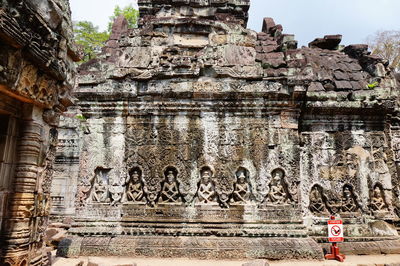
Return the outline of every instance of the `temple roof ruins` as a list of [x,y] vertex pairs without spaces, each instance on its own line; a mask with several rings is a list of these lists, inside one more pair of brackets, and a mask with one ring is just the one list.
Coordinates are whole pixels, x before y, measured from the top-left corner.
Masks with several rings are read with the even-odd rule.
[[[217,97],[225,94],[236,95],[262,95],[273,98],[280,97],[306,101],[310,107],[343,108],[394,108],[396,82],[387,62],[369,53],[367,45],[352,45],[340,47],[341,35],[333,35],[316,39],[307,47],[298,48],[294,35],[284,33],[282,25],[276,24],[272,18],[264,18],[262,32],[258,33],[245,28],[249,1],[232,0],[212,1],[171,1],[167,4],[163,1],[139,1],[140,15],[140,28],[129,29],[123,18],[117,19],[110,39],[99,57],[81,66],[79,72],[81,91],[90,92],[87,88],[106,83],[119,83],[124,80],[149,84],[138,88],[137,93],[157,95],[192,96]],[[201,91],[200,86],[189,86],[187,80],[196,80],[196,84],[205,84],[225,80],[222,86],[213,86],[211,91]],[[165,85],[161,88],[151,87],[156,79]],[[243,85],[234,87],[229,85],[236,80]]]

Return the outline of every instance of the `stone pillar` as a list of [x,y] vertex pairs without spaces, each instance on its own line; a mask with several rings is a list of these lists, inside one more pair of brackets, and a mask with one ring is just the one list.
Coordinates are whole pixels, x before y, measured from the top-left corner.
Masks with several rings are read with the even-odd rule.
[[51,189],[51,200],[52,204],[51,209],[51,222],[59,221],[60,222],[70,220],[64,218],[74,217],[75,213],[75,199],[78,185],[77,183],[79,174],[81,147],[81,142],[84,137],[83,129],[84,131],[86,128],[86,124],[75,117],[78,110],[71,108],[67,114],[60,117],[60,123],[58,129],[58,145],[55,153],[54,172]]
[[10,198],[8,202],[8,206],[6,216],[3,223],[2,242],[2,256],[3,261],[1,265],[28,265],[30,258],[29,259],[31,236],[36,233],[33,230],[32,219],[35,209],[35,195],[37,183],[38,166],[42,144],[42,135],[43,125],[34,118],[32,110],[30,115],[22,119],[20,126],[20,135],[17,146],[17,161]]

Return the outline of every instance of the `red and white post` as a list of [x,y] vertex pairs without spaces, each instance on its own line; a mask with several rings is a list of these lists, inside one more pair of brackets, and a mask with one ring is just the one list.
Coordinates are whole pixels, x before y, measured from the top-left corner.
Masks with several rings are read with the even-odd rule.
[[346,256],[342,254],[340,254],[340,252],[339,248],[337,244],[338,242],[342,242],[344,241],[343,228],[343,221],[341,220],[337,220],[336,221],[335,216],[331,216],[329,221],[328,222],[328,236],[329,242],[333,243],[332,244],[331,248],[331,252],[325,255],[325,259],[330,260],[337,260],[341,262],[343,262]]

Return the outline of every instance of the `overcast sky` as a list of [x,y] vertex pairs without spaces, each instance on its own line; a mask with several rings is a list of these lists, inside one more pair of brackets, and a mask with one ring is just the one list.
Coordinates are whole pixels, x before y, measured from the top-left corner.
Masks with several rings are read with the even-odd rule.
[[[261,31],[262,21],[262,17],[272,17],[278,23],[283,25],[285,33],[295,34],[300,45],[305,45],[317,37],[321,37],[328,34],[343,34],[343,39],[342,44],[347,44],[364,43],[366,38],[371,34],[379,30],[400,30],[400,0],[251,0],[248,28],[258,31]],[[125,6],[132,3],[136,7],[136,0],[70,0],[73,20],[87,20],[91,21],[101,29],[106,29],[109,17],[111,16],[115,5]]]

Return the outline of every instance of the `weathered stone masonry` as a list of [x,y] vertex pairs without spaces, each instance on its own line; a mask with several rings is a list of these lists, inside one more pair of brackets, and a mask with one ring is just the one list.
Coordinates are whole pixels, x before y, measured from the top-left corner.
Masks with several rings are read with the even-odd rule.
[[[60,254],[71,256],[82,255],[107,255],[219,258],[265,257],[270,258],[321,258],[326,234],[326,221],[331,213],[344,218],[347,239],[352,245],[344,245],[348,253],[366,252],[389,253],[399,252],[400,245],[396,231],[382,220],[396,225],[398,218],[399,194],[398,169],[398,85],[386,62],[369,54],[366,45],[350,45],[338,51],[341,36],[326,36],[311,43],[309,48],[298,48],[293,35],[283,34],[282,26],[266,17],[261,34],[245,28],[249,1],[239,0],[178,1],[140,1],[139,3],[141,17],[139,29],[128,29],[123,17],[116,20],[111,37],[99,58],[82,65],[79,70],[78,111],[87,119],[79,124],[66,119],[63,124],[63,145],[56,155],[59,160],[56,177],[60,182],[69,183],[75,195],[61,191],[59,185],[53,196],[61,199],[75,214],[64,215],[74,218],[68,237],[59,247]],[[69,181],[60,173],[68,169],[73,174]],[[60,203],[55,213],[62,215],[65,207]],[[71,200],[74,195],[75,199],[73,209]],[[73,141],[66,143],[70,135]]]
[[39,1],[34,0],[24,1],[12,1],[0,0],[0,7],[0,200],[0,265],[46,265],[48,260],[43,240],[44,231],[47,225],[50,208],[50,192],[53,160],[57,141],[57,130],[58,116],[72,104],[71,92],[74,85],[75,66],[73,61],[80,59],[72,43],[72,28],[68,1],[59,0]]

